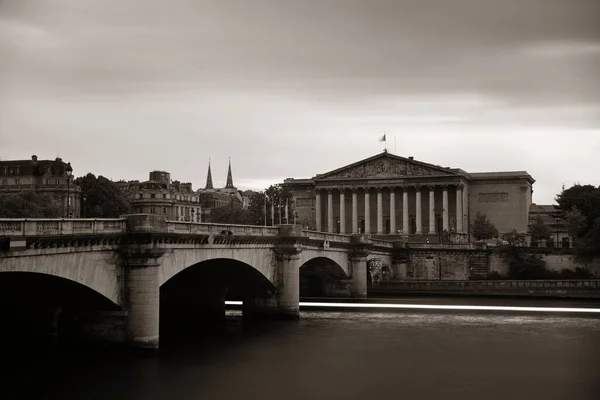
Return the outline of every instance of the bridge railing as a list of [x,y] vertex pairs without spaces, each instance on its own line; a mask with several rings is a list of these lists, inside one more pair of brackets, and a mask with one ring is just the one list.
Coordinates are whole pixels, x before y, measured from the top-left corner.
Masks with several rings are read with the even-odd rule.
[[58,235],[123,233],[126,232],[126,219],[117,218],[115,219],[0,219],[0,236],[23,236]]
[[272,226],[261,226],[245,225],[227,224],[205,223],[198,223],[178,221],[167,221],[167,228],[168,232],[177,233],[202,234],[226,234],[252,236],[279,236],[279,228]]
[[303,235],[312,239],[319,240],[327,240],[331,242],[351,243],[351,236],[347,235],[331,233],[321,232],[316,231],[304,230]]
[[394,247],[393,242],[377,239],[370,238],[370,243],[375,245],[379,247],[393,248]]

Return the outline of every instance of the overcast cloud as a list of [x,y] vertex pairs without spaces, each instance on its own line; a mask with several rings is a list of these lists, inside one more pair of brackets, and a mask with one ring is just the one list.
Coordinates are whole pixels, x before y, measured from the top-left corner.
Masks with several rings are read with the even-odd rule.
[[574,181],[600,185],[600,27],[600,0],[369,0],[237,1],[161,0],[0,0],[0,156],[9,159],[62,157],[73,164],[76,176],[91,172],[117,179],[147,179],[150,169],[168,170],[174,179],[193,182],[195,188],[204,186],[208,161],[211,157],[215,185],[224,185],[228,156],[232,159],[234,182],[238,187],[261,189],[286,177],[310,177],[378,153],[384,148],[377,138],[388,133],[388,150],[426,162],[472,171],[527,170],[535,179],[534,202],[550,204],[564,182],[569,187]]

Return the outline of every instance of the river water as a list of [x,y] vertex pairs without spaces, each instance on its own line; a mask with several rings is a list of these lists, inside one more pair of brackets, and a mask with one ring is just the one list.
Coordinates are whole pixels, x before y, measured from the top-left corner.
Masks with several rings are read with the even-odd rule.
[[149,356],[78,349],[62,350],[57,355],[14,363],[4,375],[2,398],[111,399],[237,399],[286,400],[303,399],[565,399],[600,399],[600,319],[596,316],[570,314],[536,315],[505,312],[425,311],[399,311],[340,312],[336,311],[302,311],[300,321],[244,324],[238,311],[228,311],[225,326],[192,340],[161,343],[160,354]]

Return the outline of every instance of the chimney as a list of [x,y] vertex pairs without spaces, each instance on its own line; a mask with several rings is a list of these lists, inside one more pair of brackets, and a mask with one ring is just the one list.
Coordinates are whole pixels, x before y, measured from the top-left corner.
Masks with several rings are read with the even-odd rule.
[[407,157],[410,159],[408,160],[414,160],[414,157],[412,156]]
[[37,155],[32,155],[31,158],[33,163],[36,163],[37,161]]

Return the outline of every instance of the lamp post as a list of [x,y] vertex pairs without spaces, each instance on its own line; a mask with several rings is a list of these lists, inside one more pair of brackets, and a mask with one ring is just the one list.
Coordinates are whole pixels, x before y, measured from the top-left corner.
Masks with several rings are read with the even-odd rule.
[[86,218],[86,206],[87,194],[84,193],[82,196],[83,204],[83,218]]
[[556,248],[559,248],[559,223],[560,219],[557,217],[555,221],[556,221]]
[[73,170],[71,166],[70,161],[65,168],[65,172],[67,177],[67,206],[66,204],[67,210],[67,218],[70,218],[70,178],[71,180]]

